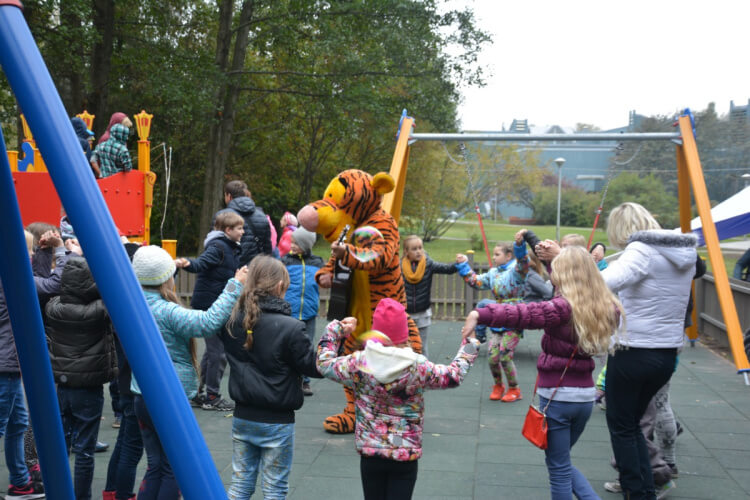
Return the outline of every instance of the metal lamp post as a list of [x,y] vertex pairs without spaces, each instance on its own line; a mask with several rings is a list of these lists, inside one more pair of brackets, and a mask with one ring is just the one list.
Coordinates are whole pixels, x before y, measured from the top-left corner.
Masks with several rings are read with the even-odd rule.
[[560,243],[560,224],[561,202],[561,188],[562,176],[561,174],[562,168],[566,160],[561,157],[557,157],[554,161],[558,168],[558,182],[557,205],[556,232],[556,240]]

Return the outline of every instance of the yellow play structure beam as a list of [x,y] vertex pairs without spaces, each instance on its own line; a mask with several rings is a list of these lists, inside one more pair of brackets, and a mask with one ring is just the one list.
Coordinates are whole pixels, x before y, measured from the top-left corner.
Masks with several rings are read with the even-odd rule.
[[719,243],[718,235],[712,217],[710,203],[701,166],[691,121],[689,116],[680,116],[679,125],[683,145],[677,147],[678,179],[678,190],[680,201],[680,215],[682,231],[686,232],[690,230],[690,222],[684,218],[689,218],[689,193],[691,184],[695,202],[702,224],[703,233],[714,276],[716,288],[734,361],[739,373],[743,373],[747,384],[750,365],[744,348],[742,332]]
[[414,119],[410,117],[404,117],[401,126],[390,170],[390,174],[395,182],[395,187],[393,191],[384,195],[382,204],[382,208],[387,212],[391,214],[397,223],[399,222],[403,201],[404,189],[406,181],[406,176],[409,157],[409,140],[414,122]]

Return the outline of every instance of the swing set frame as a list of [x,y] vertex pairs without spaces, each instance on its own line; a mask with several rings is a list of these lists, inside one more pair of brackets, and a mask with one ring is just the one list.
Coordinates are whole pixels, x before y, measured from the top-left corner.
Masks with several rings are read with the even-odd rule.
[[[742,374],[746,385],[750,385],[750,362],[744,349],[742,332],[724,261],[712,216],[710,203],[696,143],[693,116],[687,111],[677,119],[678,132],[656,133],[602,133],[580,134],[525,134],[520,138],[518,134],[502,133],[412,133],[415,118],[402,116],[396,147],[391,165],[390,173],[396,182],[396,189],[384,197],[383,206],[398,222],[401,212],[411,143],[418,141],[474,141],[497,142],[541,141],[670,141],[676,145],[680,226],[683,233],[691,232],[691,190],[702,224],[705,241],[714,276],[718,296],[737,373]],[[687,335],[692,342],[698,338],[696,313],[693,309],[693,325],[687,328]],[[691,294],[695,288],[693,283]]]

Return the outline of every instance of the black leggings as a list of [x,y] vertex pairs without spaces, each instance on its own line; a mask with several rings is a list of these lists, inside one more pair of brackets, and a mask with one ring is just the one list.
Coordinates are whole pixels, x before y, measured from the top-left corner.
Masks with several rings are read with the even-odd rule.
[[363,489],[365,500],[410,500],[416,483],[418,470],[418,461],[403,462],[376,457],[361,456],[360,469]]

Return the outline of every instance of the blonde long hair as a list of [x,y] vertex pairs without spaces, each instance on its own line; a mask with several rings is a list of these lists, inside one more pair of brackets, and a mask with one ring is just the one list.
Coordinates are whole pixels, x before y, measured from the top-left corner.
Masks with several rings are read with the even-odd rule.
[[246,282],[241,295],[234,307],[227,325],[227,330],[231,333],[232,328],[236,323],[240,315],[244,313],[242,325],[247,335],[244,347],[248,350],[252,350],[253,344],[253,328],[261,314],[259,302],[262,297],[276,296],[278,284],[282,281],[281,297],[288,287],[290,282],[289,275],[284,265],[278,259],[267,256],[257,256],[251,261]]
[[572,322],[577,334],[579,350],[591,355],[605,352],[610,344],[610,336],[618,334],[618,312],[622,322],[622,332],[625,328],[625,313],[620,301],[608,288],[590,254],[583,247],[574,246],[564,248],[552,262],[552,278],[560,293],[570,304],[572,311]]
[[[170,279],[158,286],[157,291],[164,300],[177,304],[182,307],[182,303],[174,288],[174,282]],[[200,365],[197,358],[197,338],[189,338],[189,349],[191,357],[191,362],[198,376],[200,376]],[[146,288],[154,288],[152,287],[143,287]]]

